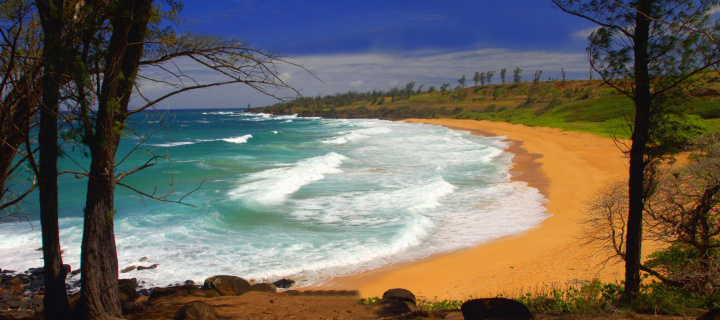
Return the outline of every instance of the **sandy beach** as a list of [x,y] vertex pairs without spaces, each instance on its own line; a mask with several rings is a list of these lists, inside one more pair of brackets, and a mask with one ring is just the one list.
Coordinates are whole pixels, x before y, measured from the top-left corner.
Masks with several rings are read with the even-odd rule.
[[406,121],[446,126],[453,129],[470,131],[474,134],[504,136],[512,142],[508,152],[514,153],[513,179],[524,181],[540,190],[547,197],[546,212],[552,215],[534,229],[520,234],[499,239],[468,250],[433,257],[420,261],[400,264],[351,276],[334,279],[322,287],[338,289],[359,289],[363,297],[380,296],[385,290],[398,287],[410,290],[418,296],[434,299],[481,297],[498,295],[513,296],[529,291],[597,279],[613,282],[623,279],[622,264],[599,266],[604,257],[596,254],[597,249],[583,245],[581,223],[585,214],[585,202],[608,182],[623,178],[627,173],[626,159],[611,139],[588,134],[541,127],[530,127],[501,122],[443,119],[412,119]]

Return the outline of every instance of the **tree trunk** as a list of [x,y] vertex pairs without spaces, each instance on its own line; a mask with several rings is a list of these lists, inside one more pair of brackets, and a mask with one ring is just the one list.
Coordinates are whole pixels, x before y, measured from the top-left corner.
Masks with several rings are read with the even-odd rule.
[[118,265],[114,231],[114,214],[115,162],[117,149],[127,114],[128,105],[143,49],[143,44],[151,11],[152,0],[121,0],[117,6],[112,19],[112,33],[107,53],[102,85],[98,101],[98,109],[94,133],[87,139],[91,154],[90,175],[86,200],[84,229],[81,258],[83,271],[81,297],[78,303],[79,309],[77,313],[80,319],[116,319],[122,316],[117,288],[118,282]]
[[62,75],[62,56],[67,53],[63,51],[62,31],[64,27],[62,12],[63,0],[37,1],[44,35],[44,47],[43,54],[44,64],[42,103],[40,110],[39,150],[40,154],[38,183],[39,183],[43,251],[45,278],[44,319],[69,319],[70,312],[65,285],[67,272],[63,266],[60,246],[58,220],[58,192],[57,183],[58,133],[57,126],[60,97],[60,75]]
[[650,109],[652,97],[650,90],[648,62],[649,64],[648,47],[650,21],[645,14],[650,14],[653,0],[639,0],[634,39],[635,77],[636,92],[634,97],[636,110],[630,155],[629,174],[629,209],[627,223],[626,250],[625,255],[626,268],[625,273],[625,290],[626,298],[630,301],[634,301],[639,292],[641,280],[640,276],[642,237],[642,228],[645,194],[645,155],[646,145],[649,137]]

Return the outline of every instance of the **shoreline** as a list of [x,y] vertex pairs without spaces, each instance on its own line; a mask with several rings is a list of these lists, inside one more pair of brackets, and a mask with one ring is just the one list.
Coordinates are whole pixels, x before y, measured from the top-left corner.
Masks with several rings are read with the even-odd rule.
[[551,216],[530,230],[490,241],[475,247],[459,251],[434,255],[421,260],[404,262],[350,276],[337,277],[319,285],[302,289],[356,289],[365,297],[380,296],[386,290],[392,288],[404,288],[428,299],[464,299],[498,295],[517,296],[529,291],[547,290],[551,287],[590,281],[596,278],[606,282],[616,282],[623,278],[622,265],[608,263],[603,269],[599,265],[604,258],[596,254],[596,249],[583,245],[581,224],[585,204],[592,195],[611,181],[623,178],[627,171],[627,161],[612,140],[589,134],[542,127],[529,127],[500,122],[446,119],[406,119],[407,122],[439,125],[456,130],[461,130],[484,136],[504,136],[509,145],[505,151],[513,153],[512,180],[523,181],[540,191],[547,200],[545,207]]

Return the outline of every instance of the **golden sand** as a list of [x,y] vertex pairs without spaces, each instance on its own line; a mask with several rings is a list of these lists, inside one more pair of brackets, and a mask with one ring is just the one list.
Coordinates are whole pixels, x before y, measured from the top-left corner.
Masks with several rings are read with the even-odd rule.
[[598,278],[603,281],[614,282],[623,279],[622,265],[598,266],[604,257],[597,255],[596,249],[583,245],[582,221],[586,213],[585,204],[593,194],[611,181],[624,178],[627,174],[627,160],[611,139],[588,134],[541,127],[530,127],[500,122],[442,119],[411,119],[406,121],[440,125],[460,130],[467,130],[475,134],[505,136],[513,142],[509,151],[515,153],[514,179],[524,181],[540,190],[548,199],[546,207],[550,217],[533,229],[523,233],[498,239],[471,249],[433,257],[420,261],[404,263],[347,277],[337,278],[322,286],[331,289],[359,289],[363,297],[379,296],[389,288],[404,288],[429,299],[457,299],[498,295],[513,296],[524,292]]

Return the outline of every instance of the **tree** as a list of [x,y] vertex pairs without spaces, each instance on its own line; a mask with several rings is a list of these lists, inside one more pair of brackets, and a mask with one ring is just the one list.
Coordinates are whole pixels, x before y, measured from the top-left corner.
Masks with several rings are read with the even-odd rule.
[[421,94],[423,91],[424,84],[421,84],[418,88],[416,92],[414,93],[418,94]]
[[564,69],[565,68],[561,68],[562,83],[564,86],[566,78],[566,73]]
[[709,22],[709,12],[719,1],[644,0],[599,2],[595,1],[553,0],[554,4],[563,11],[591,21],[601,26],[589,36],[588,51],[592,69],[599,74],[606,83],[631,98],[635,106],[635,116],[632,126],[629,167],[627,229],[625,243],[625,293],[628,300],[633,302],[639,291],[640,283],[642,228],[643,214],[646,200],[652,191],[652,175],[658,160],[668,151],[665,144],[653,139],[653,132],[662,126],[662,120],[672,102],[672,97],[682,93],[691,77],[718,63],[718,44],[714,40],[720,27]]
[[428,88],[427,92],[430,93],[432,93],[436,91],[436,87],[434,85],[430,85]]
[[414,82],[410,82],[406,84],[405,89],[406,94],[408,99],[409,99],[411,95],[414,91],[415,84],[417,84]]
[[[664,244],[666,248],[650,255],[648,260],[640,266],[641,270],[653,275],[665,283],[674,286],[679,286],[694,292],[707,295],[720,290],[720,242],[717,238],[720,234],[720,212],[716,209],[720,203],[720,145],[717,140],[720,136],[716,134],[696,139],[693,145],[694,155],[687,165],[679,166],[667,166],[658,171],[654,191],[646,200],[645,213],[643,224],[647,232],[647,238]],[[598,192],[589,204],[590,213],[585,224],[587,241],[611,253],[607,261],[614,258],[622,259],[625,254],[624,244],[627,232],[627,223],[628,191],[626,182],[619,181]]]
[[506,70],[504,67],[502,70],[501,68],[500,75],[503,86],[506,82]]
[[475,85],[476,86],[477,86],[479,82],[480,84],[481,76],[480,78],[480,73],[476,71],[473,77],[473,78]]
[[539,85],[541,74],[542,76],[543,71],[541,70],[536,70],[533,80],[533,85],[535,86]]
[[32,2],[26,1],[6,1],[0,2],[0,71],[0,142],[0,199],[0,212],[4,212],[0,219],[19,215],[21,211],[18,204],[36,188],[37,184],[24,180],[19,174],[32,155],[32,150],[27,150],[23,143],[29,139],[30,126],[34,124],[33,118],[38,104],[37,98],[41,83],[39,79],[41,75],[39,59],[40,52],[39,25],[34,15]]
[[441,95],[445,95],[445,93],[450,85],[449,83],[445,83],[443,84],[442,84],[440,88],[441,92]]
[[488,71],[486,72],[486,76],[487,84],[489,85],[491,84],[493,75],[494,75],[495,71]]
[[457,80],[457,81],[463,89],[465,86],[466,79],[464,74],[460,79]]
[[[157,103],[182,92],[221,85],[245,84],[263,93],[274,96],[270,88],[288,88],[275,68],[278,63],[294,65],[276,57],[251,48],[239,41],[179,34],[149,23],[160,23],[160,17],[173,17],[180,4],[167,0],[173,9],[169,12],[158,12],[150,0],[117,0],[106,2],[87,2],[82,6],[60,0],[36,1],[44,31],[43,60],[44,67],[40,133],[40,163],[41,196],[44,188],[43,178],[48,180],[48,196],[57,198],[56,170],[57,146],[57,126],[58,105],[65,97],[77,126],[73,131],[79,141],[85,144],[90,154],[89,172],[74,172],[89,177],[84,214],[84,225],[81,258],[83,270],[81,296],[75,308],[74,319],[107,319],[120,317],[120,306],[117,291],[117,254],[115,247],[113,224],[115,186],[122,186],[147,197],[162,201],[181,202],[167,199],[167,195],[157,195],[136,189],[124,183],[123,179],[157,163],[163,156],[152,155],[146,163],[126,172],[117,172],[116,168],[126,159],[117,155],[119,141],[123,135],[132,130],[124,121],[131,115],[153,107]],[[185,58],[214,73],[224,79],[205,82],[188,78],[188,74],[171,70],[177,58]],[[146,98],[137,84],[140,79],[168,85],[171,91],[155,99]],[[48,207],[54,207],[54,219],[42,209],[43,239],[57,230],[57,202],[50,200]],[[138,74],[139,66],[155,66],[177,80],[150,79]],[[68,316],[62,306],[53,307],[47,304],[54,291],[46,287],[46,317],[64,318]],[[60,271],[53,281],[62,277],[62,295],[64,296],[64,272],[60,261]],[[137,92],[139,99],[130,110],[132,92]],[[45,220],[54,220],[54,226],[46,227]],[[46,261],[51,254],[46,253],[49,247],[44,249]],[[59,247],[53,249],[59,258]],[[72,93],[62,98],[59,93]]]
[[481,84],[483,86],[484,86],[486,82],[486,73],[482,72],[484,73],[480,73],[480,78],[479,76]]
[[517,87],[522,80],[521,72],[522,74],[523,70],[518,67],[516,67],[513,71],[513,82]]

